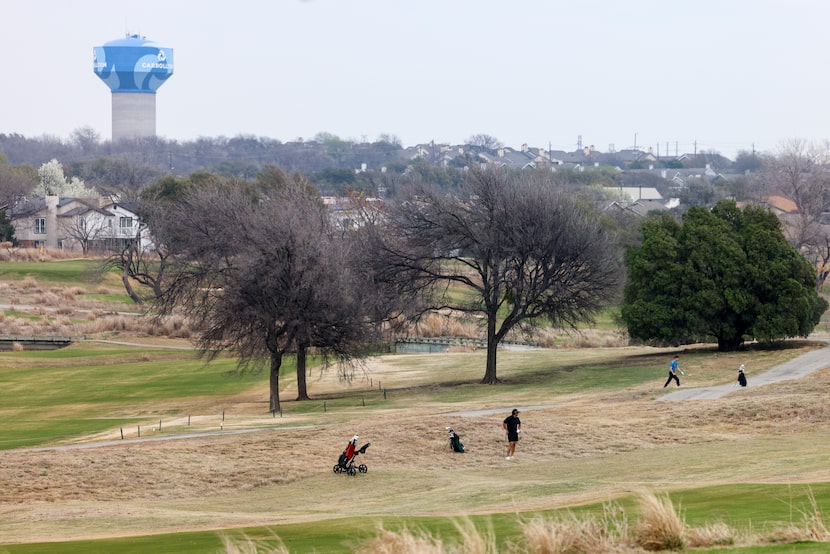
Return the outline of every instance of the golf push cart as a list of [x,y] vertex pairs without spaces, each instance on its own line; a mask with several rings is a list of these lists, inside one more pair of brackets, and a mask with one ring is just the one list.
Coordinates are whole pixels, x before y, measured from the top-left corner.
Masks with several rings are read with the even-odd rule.
[[358,473],[367,473],[368,467],[364,464],[355,465],[354,459],[360,454],[365,454],[366,450],[370,445],[368,442],[358,449],[357,446],[358,435],[355,435],[349,442],[346,448],[340,456],[337,463],[333,468],[334,473],[344,473],[353,477]]

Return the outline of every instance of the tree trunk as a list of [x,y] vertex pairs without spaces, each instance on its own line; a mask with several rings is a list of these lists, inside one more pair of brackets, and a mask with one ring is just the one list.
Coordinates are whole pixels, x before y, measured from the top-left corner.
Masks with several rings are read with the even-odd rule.
[[279,374],[282,358],[282,354],[276,353],[272,353],[271,356],[270,379],[270,410],[273,415],[281,411],[279,393]]
[[306,366],[307,354],[307,348],[304,346],[298,346],[297,355],[296,372],[297,370],[297,384],[298,394],[297,399],[298,401],[310,399],[307,392]]
[[487,352],[486,369],[484,377],[480,383],[483,384],[496,384],[500,382],[497,377],[496,368],[498,341],[496,337],[496,314],[488,314],[487,318]]
[[127,270],[126,265],[122,272],[121,279],[127,293],[132,300],[138,305],[143,305],[144,303],[142,299],[136,294],[130,283],[129,278],[129,273]]
[[826,270],[822,270],[818,272],[816,290],[820,293],[822,290],[825,282],[830,274]]
[[740,338],[728,337],[718,337],[718,351],[723,352],[733,352],[738,350],[742,343],[742,341]]

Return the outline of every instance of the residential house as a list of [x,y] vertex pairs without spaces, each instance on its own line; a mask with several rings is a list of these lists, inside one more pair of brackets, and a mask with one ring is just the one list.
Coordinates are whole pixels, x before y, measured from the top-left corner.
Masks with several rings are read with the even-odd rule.
[[[15,235],[21,247],[45,247],[84,251],[95,250],[99,251],[120,249],[136,239],[140,229],[135,204],[115,202],[102,198],[62,198],[55,196],[46,196],[22,202],[12,208],[10,218],[15,229]],[[143,247],[149,247],[151,243],[145,232],[139,235]]]
[[508,147],[500,147],[492,153],[482,149],[477,153],[478,158],[488,164],[515,169],[531,169],[536,167],[533,155],[527,150],[517,151]]
[[663,196],[657,191],[656,187],[636,186],[630,187],[615,187],[618,191],[632,203],[639,201],[663,201]]

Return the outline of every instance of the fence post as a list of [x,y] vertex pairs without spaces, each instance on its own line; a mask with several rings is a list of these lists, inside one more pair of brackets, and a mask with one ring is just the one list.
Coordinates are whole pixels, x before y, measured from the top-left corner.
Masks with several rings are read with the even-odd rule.
[[141,434],[140,427],[140,425],[137,426],[138,432],[138,436],[140,439]]
[[123,428],[124,427],[120,428],[121,439],[123,440],[124,439],[124,435]]
[[327,410],[327,408],[326,401],[324,401],[323,406],[324,414]]
[[383,389],[383,395],[385,401],[387,398],[387,394],[386,389]]

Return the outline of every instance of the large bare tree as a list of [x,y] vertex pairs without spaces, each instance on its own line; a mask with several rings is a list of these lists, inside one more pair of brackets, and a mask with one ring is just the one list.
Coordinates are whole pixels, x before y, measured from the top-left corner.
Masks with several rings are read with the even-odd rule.
[[[613,237],[603,225],[593,207],[570,194],[564,194],[542,180],[516,177],[501,169],[473,169],[465,187],[453,196],[422,185],[388,211],[383,228],[378,226],[373,238],[379,278],[396,285],[402,294],[427,293],[435,299],[424,309],[437,310],[448,308],[463,313],[483,315],[486,322],[487,358],[482,384],[497,384],[497,350],[500,343],[511,330],[524,323],[545,319],[555,326],[575,327],[617,296],[622,275],[621,257]],[[472,294],[447,294],[449,287],[458,287]]]
[[204,328],[198,340],[201,352],[210,359],[222,351],[232,351],[239,356],[239,369],[268,365],[270,371],[270,410],[280,411],[279,374],[284,356],[292,352],[298,353],[298,398],[307,399],[305,357],[309,348],[317,348],[345,357],[362,352],[372,336],[365,306],[371,306],[368,282],[352,271],[344,238],[333,235],[326,208],[303,179],[290,178],[278,187],[259,191],[226,185],[198,187],[170,206],[166,221],[175,223],[161,229],[162,239],[175,250],[161,302],[163,313],[178,307],[201,321]]

